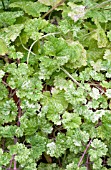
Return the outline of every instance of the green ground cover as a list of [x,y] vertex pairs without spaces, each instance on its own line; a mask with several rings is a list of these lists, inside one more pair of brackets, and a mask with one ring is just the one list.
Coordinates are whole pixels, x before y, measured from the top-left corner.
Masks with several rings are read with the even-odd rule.
[[24,0],[20,1],[14,0],[1,0],[0,3],[0,170],[90,170],[111,170],[111,0],[50,0],[44,0],[32,1]]

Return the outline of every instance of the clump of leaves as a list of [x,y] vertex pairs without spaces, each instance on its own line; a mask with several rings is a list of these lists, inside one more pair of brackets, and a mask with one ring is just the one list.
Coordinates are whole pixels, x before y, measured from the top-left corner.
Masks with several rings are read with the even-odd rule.
[[0,170],[4,169],[25,170],[89,170],[104,170],[111,169],[111,148],[110,143],[111,137],[110,133],[111,129],[111,80],[111,15],[111,0],[104,1],[80,0],[47,0],[39,0],[35,2],[34,0],[27,1],[7,0],[2,0],[0,3]]

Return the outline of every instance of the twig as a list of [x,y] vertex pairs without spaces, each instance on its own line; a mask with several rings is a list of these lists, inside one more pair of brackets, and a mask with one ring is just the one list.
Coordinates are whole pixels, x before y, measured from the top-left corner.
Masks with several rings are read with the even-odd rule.
[[62,0],[54,6],[46,13],[42,16],[43,19],[50,13],[59,6],[66,1],[64,0]]
[[87,155],[86,164],[87,170],[91,170],[90,164],[91,166],[90,158],[89,154]]
[[12,98],[15,94],[16,92],[16,88],[10,95],[9,93],[9,97]]
[[91,144],[92,140],[91,138],[89,142],[86,147],[86,148],[83,153],[81,158],[80,159],[79,164],[78,162],[78,167],[80,167],[82,161],[87,151]]
[[19,128],[20,124],[20,119],[22,115],[22,110],[20,104],[21,100],[20,102],[20,98],[19,97],[17,102],[18,112],[18,118],[17,125]]
[[69,76],[67,77],[70,77],[74,83],[78,86],[81,86],[81,84],[76,81],[69,72],[62,67],[61,66],[61,70]]
[[[29,49],[25,47],[23,43],[22,42],[20,35],[19,37],[20,41],[23,48],[27,51],[29,51]],[[31,51],[31,55],[32,53],[35,57],[37,55]]]
[[17,170],[16,164],[16,160],[14,158],[14,169],[12,170]]
[[6,82],[2,80],[2,82],[6,87],[10,87]]
[[28,51],[29,51],[27,57],[27,65],[28,65],[30,54],[33,47],[36,42],[46,37],[53,35],[60,34],[60,32],[54,32],[56,33],[51,33],[44,35],[40,38],[34,41],[31,45]]
[[103,95],[105,93],[104,90],[103,90],[99,87],[98,86],[96,83],[88,83],[93,86],[94,86],[99,90],[102,92]]
[[86,164],[87,170],[89,170],[89,155],[87,155]]
[[[14,160],[13,158],[14,165],[14,169],[12,170],[17,170],[17,167],[15,157],[17,155],[14,155]],[[16,144],[18,140],[18,139],[15,135],[14,137],[14,144]]]
[[15,155],[12,155],[12,159],[10,161],[10,165],[8,169],[9,170],[11,169],[12,165],[12,164],[14,160]]

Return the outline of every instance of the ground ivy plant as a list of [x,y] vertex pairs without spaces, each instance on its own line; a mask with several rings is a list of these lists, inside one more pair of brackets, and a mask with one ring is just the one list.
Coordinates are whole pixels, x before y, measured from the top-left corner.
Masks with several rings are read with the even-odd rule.
[[111,0],[29,0],[24,0],[20,1],[16,0],[1,0],[0,3],[0,170],[90,170],[111,170],[111,90],[111,4]]

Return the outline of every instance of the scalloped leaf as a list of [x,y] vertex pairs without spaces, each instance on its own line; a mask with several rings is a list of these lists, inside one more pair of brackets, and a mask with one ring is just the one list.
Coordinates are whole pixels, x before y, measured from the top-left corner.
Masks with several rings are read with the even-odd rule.
[[20,8],[24,11],[26,12],[24,13],[28,13],[27,14],[32,16],[35,17],[39,17],[40,16],[42,12],[47,12],[49,8],[43,4],[42,4],[39,2],[32,2],[30,1],[26,2],[28,1],[24,1],[22,2],[15,2],[10,4],[11,9],[12,8],[16,8],[16,7]]
[[4,39],[7,44],[8,44],[12,43],[10,41],[14,42],[18,36],[19,36],[21,32],[24,27],[24,25],[22,24],[14,24],[16,25],[12,25],[6,28],[2,29],[1,33],[0,38]]
[[0,27],[3,27],[1,26],[5,27],[11,25],[13,25],[15,23],[16,19],[17,18],[24,15],[24,12],[20,11],[16,11],[14,12],[6,12],[0,13]]

